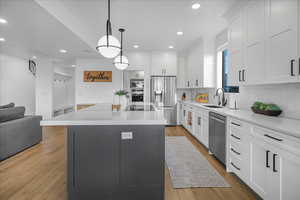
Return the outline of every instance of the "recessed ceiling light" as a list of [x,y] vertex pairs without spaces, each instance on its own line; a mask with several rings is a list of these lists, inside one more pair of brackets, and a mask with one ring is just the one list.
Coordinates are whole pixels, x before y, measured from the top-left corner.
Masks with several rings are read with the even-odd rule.
[[175,47],[171,45],[170,44],[169,49],[173,49]]
[[32,56],[32,59],[37,59],[37,57],[36,56]]
[[184,34],[183,33],[182,31],[178,31],[177,34],[178,35],[180,36]]
[[63,49],[62,50],[61,48],[60,53],[67,53],[67,50]]
[[70,66],[75,67],[77,66],[73,64],[73,65]]
[[2,18],[0,18],[0,23],[2,24],[6,24],[7,22],[7,20]]
[[5,42],[5,38],[0,38],[0,42]]
[[192,5],[192,9],[196,10],[200,8],[201,7],[200,3],[195,3]]
[[139,49],[139,45],[134,45],[133,47],[137,49],[138,47]]

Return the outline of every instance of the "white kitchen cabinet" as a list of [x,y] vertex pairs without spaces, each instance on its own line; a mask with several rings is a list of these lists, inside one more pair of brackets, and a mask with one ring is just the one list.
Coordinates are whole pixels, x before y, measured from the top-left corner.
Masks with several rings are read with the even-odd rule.
[[250,142],[251,146],[251,155],[250,159],[251,167],[250,185],[254,191],[255,191],[263,198],[267,200],[297,200],[300,196],[299,188],[300,184],[299,180],[300,176],[299,172],[300,168],[300,155],[299,150],[300,144],[299,139],[292,138],[285,135],[262,128],[253,126],[251,135],[252,135]]
[[265,0],[261,0],[259,1],[250,1],[248,5],[245,8],[245,51],[245,65],[242,73],[244,84],[250,85],[251,84],[263,83],[266,69],[265,68],[266,63],[265,46],[266,12]]
[[230,14],[228,19],[229,23],[228,32],[229,30],[229,81],[230,85],[242,85],[265,84],[296,82],[300,82],[300,71],[299,66],[300,58],[300,43],[299,39],[300,29],[300,0],[260,0],[262,1],[248,0]]
[[206,148],[209,148],[209,118],[208,114],[209,115],[207,111],[205,111],[202,116],[202,141],[201,139],[202,144],[206,146]]
[[244,61],[243,40],[243,19],[242,12],[240,12],[232,19],[228,29],[229,41],[229,69],[228,84],[233,86],[242,84],[243,80],[242,74],[244,69]]
[[186,57],[184,55],[180,55],[178,56],[177,73],[177,88],[186,88],[186,82],[185,84],[187,71],[186,68]]
[[172,75],[176,76],[177,74],[177,56],[176,52],[152,52],[151,57],[151,74],[154,75]]
[[[277,179],[277,187],[275,188],[271,188],[271,191],[275,191],[272,189],[276,189],[280,191],[280,193],[279,198],[272,198],[275,200],[279,199],[282,200],[298,200],[300,196],[300,189],[299,191],[300,185],[299,181],[300,179],[300,172],[299,174],[300,166],[300,157],[295,155],[295,154],[287,152],[282,152],[282,155],[279,155],[277,159],[279,160],[277,166],[280,173],[278,174],[277,178],[281,178],[279,184]],[[278,185],[280,186],[278,189]]]
[[229,69],[228,84],[232,86],[234,86],[239,85],[242,81],[242,76],[243,56],[242,51],[236,51],[234,52],[229,52]]
[[273,82],[292,82],[298,80],[298,67],[296,67],[297,63],[298,51],[298,37],[299,33],[298,26],[298,0],[268,0],[268,6],[267,4],[268,14],[268,26],[269,24],[267,39],[268,56],[267,73],[267,77],[268,81]]
[[[251,171],[250,174],[250,185],[253,189],[256,192],[263,198],[265,198],[267,193],[267,187],[269,183],[266,176],[267,170],[266,164],[267,160],[266,155],[271,156],[271,154],[267,149],[265,145],[265,143],[258,139],[253,138],[250,142],[250,156],[251,154],[250,161],[251,159],[250,166]],[[270,163],[267,164],[270,165]]]
[[202,117],[200,113],[196,112],[194,112],[193,121],[193,130],[192,134],[200,141],[201,141],[203,136],[201,135],[203,135],[202,128]]

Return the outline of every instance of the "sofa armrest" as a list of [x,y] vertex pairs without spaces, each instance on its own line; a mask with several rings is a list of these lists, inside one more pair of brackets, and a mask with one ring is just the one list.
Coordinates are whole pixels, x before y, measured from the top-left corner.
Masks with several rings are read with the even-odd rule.
[[35,144],[39,143],[42,139],[42,129],[40,125],[40,121],[42,120],[42,116],[26,116],[22,118],[1,123],[0,124],[0,161],[23,150]]

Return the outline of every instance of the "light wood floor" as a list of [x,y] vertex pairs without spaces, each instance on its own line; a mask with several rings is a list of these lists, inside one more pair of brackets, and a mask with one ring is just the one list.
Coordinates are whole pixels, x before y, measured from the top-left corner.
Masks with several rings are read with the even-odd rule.
[[[0,200],[66,200],[65,161],[65,141],[64,128],[54,127],[44,128],[43,135],[43,142],[35,146],[4,161],[0,162]],[[204,188],[182,189],[172,189],[171,180],[167,169],[166,168],[165,200],[252,200],[256,199],[255,195],[242,183],[234,176],[227,173],[223,167],[212,156],[208,155],[207,150],[201,145],[181,127],[168,127],[166,130],[166,136],[186,136],[207,159],[215,168],[232,186],[232,188]]]

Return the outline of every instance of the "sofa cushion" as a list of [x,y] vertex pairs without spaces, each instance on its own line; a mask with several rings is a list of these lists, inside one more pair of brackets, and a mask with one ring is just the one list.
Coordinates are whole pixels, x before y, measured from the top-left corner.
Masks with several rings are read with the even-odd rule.
[[0,109],[11,108],[15,106],[15,104],[13,103],[8,103],[10,104],[0,106]]
[[10,108],[0,109],[0,123],[3,122],[9,121],[22,118],[24,117],[25,109],[25,107],[14,107]]

